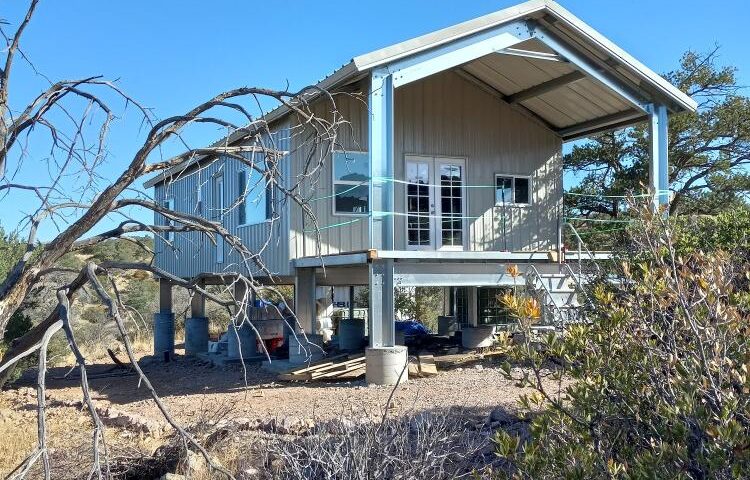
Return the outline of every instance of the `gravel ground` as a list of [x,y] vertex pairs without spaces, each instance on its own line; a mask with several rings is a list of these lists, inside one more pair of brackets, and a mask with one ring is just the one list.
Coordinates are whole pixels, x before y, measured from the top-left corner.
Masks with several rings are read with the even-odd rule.
[[[178,421],[190,423],[219,414],[261,418],[289,416],[326,420],[343,416],[358,416],[380,417],[393,387],[367,386],[363,380],[334,383],[292,383],[276,382],[274,374],[261,370],[257,365],[249,366],[246,373],[247,387],[240,367],[222,368],[210,366],[186,357],[179,357],[175,362],[148,365],[143,368],[162,399]],[[483,364],[439,372],[436,377],[412,379],[396,389],[389,414],[417,413],[424,411],[459,410],[472,415],[486,415],[494,408],[500,406],[511,411],[515,409],[519,395],[529,391],[518,387],[503,377],[497,366],[497,361],[487,359]],[[145,388],[138,388],[136,376],[113,376],[93,379],[90,383],[98,405],[138,414],[159,421],[161,416]],[[48,387],[51,398],[62,401],[81,400],[80,386],[75,378],[60,380],[68,369],[50,369]],[[107,371],[112,365],[96,365],[89,368],[89,374],[93,376]],[[19,385],[34,386],[33,377],[20,380]]]
[[[275,374],[263,370],[257,365],[249,366],[246,374],[237,366],[229,368],[214,367],[191,358],[180,357],[167,364],[145,364],[144,370],[172,415],[183,425],[222,420],[304,422],[320,423],[343,418],[358,420],[366,417],[378,421],[382,416],[389,397],[393,391],[393,398],[388,411],[389,416],[416,414],[423,412],[449,413],[480,424],[503,422],[507,413],[513,418],[519,396],[530,391],[519,388],[504,378],[498,367],[499,359],[486,359],[481,364],[441,371],[435,377],[410,379],[408,383],[397,388],[365,385],[364,380],[336,383],[286,383],[276,381]],[[123,449],[134,449],[149,454],[162,444],[171,430],[144,387],[139,387],[135,375],[112,375],[112,364],[89,365],[90,385],[97,409],[106,421],[108,442]],[[77,373],[67,368],[51,368],[47,376],[49,441],[55,465],[64,470],[72,465],[87,465],[90,460],[91,420],[80,402],[82,395]],[[0,392],[0,436],[10,441],[0,441],[0,476],[6,475],[33,447],[36,441],[36,405],[35,372],[29,371],[17,382]]]

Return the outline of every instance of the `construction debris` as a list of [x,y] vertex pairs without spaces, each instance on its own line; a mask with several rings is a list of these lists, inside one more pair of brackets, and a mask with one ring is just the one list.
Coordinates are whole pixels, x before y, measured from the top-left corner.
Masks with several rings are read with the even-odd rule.
[[428,354],[426,355],[417,355],[417,362],[410,362],[409,367],[409,377],[419,378],[437,375],[437,368],[435,362],[434,356]]
[[279,375],[277,378],[281,381],[302,381],[325,380],[350,380],[358,378],[365,374],[365,357],[363,354],[353,355],[347,355],[343,354],[325,360],[303,368],[299,368]]

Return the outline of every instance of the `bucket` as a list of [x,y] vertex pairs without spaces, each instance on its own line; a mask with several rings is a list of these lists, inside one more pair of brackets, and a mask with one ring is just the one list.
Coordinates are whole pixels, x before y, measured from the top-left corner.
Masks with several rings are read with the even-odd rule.
[[161,358],[166,354],[171,358],[174,354],[175,326],[174,312],[161,312],[154,314],[153,332],[154,334],[154,355]]
[[438,316],[438,335],[445,336],[454,336],[455,332],[459,330],[458,322],[454,316]]
[[189,355],[193,355],[201,353],[206,353],[208,349],[209,334],[208,321],[207,317],[194,317],[185,319],[185,353]]
[[234,322],[230,322],[228,327],[227,338],[227,358],[232,359],[246,359],[255,356],[257,352],[256,343],[256,336],[250,325],[245,323],[238,328],[234,326]]
[[[304,364],[310,362],[314,362],[323,358],[325,354],[322,350],[323,342],[322,336],[307,334],[307,343],[301,333],[296,335],[289,334],[289,363],[295,365]],[[303,345],[299,345],[301,341]],[[310,343],[315,345],[310,345]]]
[[355,318],[351,319],[348,318],[339,320],[338,334],[339,348],[342,350],[357,350],[363,346],[365,335],[365,323],[364,319],[359,319]]

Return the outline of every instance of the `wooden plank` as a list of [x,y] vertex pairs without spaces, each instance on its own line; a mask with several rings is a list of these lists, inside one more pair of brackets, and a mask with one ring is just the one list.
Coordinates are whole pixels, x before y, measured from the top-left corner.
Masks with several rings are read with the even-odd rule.
[[347,372],[341,374],[333,378],[336,379],[351,379],[359,377],[365,374],[366,370],[364,366],[361,366],[360,368]]
[[304,373],[310,371],[315,370],[320,367],[328,366],[333,364],[335,360],[346,357],[348,354],[340,354],[335,356],[328,358],[324,360],[299,369],[292,370],[285,373],[292,374],[297,374]]
[[361,360],[353,361],[354,362],[347,365],[342,364],[336,365],[337,369],[332,371],[329,370],[325,371],[320,371],[310,372],[311,378],[314,379],[321,378],[325,378],[338,375],[342,373],[354,370],[361,368],[364,364],[364,359]]
[[341,362],[333,362],[329,365],[322,366],[319,368],[309,370],[307,371],[314,374],[327,371],[349,365],[354,363],[363,362],[364,360],[364,355],[354,358]]
[[419,370],[421,375],[426,376],[430,376],[437,375],[438,372],[433,355],[418,355],[419,365]]

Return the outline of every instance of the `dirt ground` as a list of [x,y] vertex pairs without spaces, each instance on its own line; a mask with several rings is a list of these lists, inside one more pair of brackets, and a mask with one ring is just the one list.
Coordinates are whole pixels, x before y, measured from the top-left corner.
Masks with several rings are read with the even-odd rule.
[[[279,383],[274,375],[252,364],[245,373],[240,367],[213,367],[201,361],[187,357],[179,357],[171,363],[152,363],[145,366],[144,370],[175,419],[185,425],[220,418],[248,418],[261,419],[291,417],[324,421],[342,417],[361,418],[381,418],[392,387],[367,386],[363,380],[335,383]],[[497,365],[498,360],[487,359],[481,364],[439,372],[435,377],[412,379],[406,384],[396,388],[388,415],[446,411],[473,417],[486,417],[496,406],[514,412],[520,394],[528,393],[503,377]],[[36,396],[34,372],[28,372],[18,381],[0,393],[0,429],[5,437],[12,436],[15,440],[8,445],[0,445],[0,475],[4,475],[32,449],[36,440]],[[48,374],[50,445],[58,451],[78,442],[90,442],[91,426],[87,412],[77,403],[82,397],[78,374],[74,371],[64,378],[70,368],[52,368]],[[111,371],[113,364],[102,363],[88,367],[94,400],[99,409],[130,413],[153,426],[157,425],[168,431],[167,425],[145,388],[139,387],[135,375],[116,376]],[[108,428],[107,437],[127,440],[132,448],[148,452],[159,446],[159,437],[152,433],[135,435],[126,429]]]

